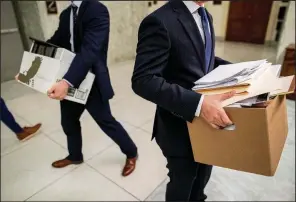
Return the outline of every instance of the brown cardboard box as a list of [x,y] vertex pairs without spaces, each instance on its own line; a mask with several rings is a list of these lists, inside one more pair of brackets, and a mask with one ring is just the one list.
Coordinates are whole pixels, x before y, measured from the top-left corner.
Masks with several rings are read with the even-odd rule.
[[283,94],[282,96],[278,96],[269,104],[267,108],[225,108],[227,113],[236,126],[235,130],[231,131],[214,129],[210,126],[201,118],[196,118],[192,123],[188,123],[188,128],[195,160],[195,161],[206,164],[217,166],[268,176],[273,176],[277,168],[286,139],[288,131],[286,104],[286,98]]

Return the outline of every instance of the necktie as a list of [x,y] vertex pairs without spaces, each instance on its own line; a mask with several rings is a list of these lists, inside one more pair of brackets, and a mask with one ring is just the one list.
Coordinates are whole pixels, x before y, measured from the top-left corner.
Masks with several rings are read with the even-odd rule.
[[210,32],[209,23],[208,17],[206,11],[204,7],[200,7],[198,10],[198,12],[201,17],[202,24],[205,38],[205,62],[206,60],[205,69],[206,73],[207,73],[209,69],[212,52],[212,40]]
[[75,52],[76,51],[75,42],[76,41],[75,38],[76,29],[77,25],[76,27],[77,17],[77,11],[78,7],[74,4],[73,3],[71,4],[73,15],[73,28],[72,33],[73,31],[72,35],[73,33],[73,50],[71,50]]
[[71,4],[73,15],[73,24],[75,25],[76,24],[77,16],[77,11],[78,7],[74,4],[73,3]]

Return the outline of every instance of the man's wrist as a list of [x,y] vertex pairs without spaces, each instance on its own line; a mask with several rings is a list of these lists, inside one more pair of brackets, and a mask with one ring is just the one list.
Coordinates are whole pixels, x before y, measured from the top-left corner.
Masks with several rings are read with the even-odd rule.
[[66,83],[68,87],[69,89],[69,87],[73,87],[73,86],[68,80],[64,79],[60,80],[64,83]]

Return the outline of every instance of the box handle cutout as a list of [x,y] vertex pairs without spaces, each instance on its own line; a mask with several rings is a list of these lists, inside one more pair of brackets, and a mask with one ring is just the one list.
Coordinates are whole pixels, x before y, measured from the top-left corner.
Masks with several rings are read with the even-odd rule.
[[236,128],[235,124],[228,126],[222,129],[222,130],[226,130],[231,131],[235,130]]

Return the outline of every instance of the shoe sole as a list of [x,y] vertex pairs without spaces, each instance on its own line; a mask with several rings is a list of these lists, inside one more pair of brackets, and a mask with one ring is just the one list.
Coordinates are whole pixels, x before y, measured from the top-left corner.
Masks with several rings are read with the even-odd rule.
[[78,165],[84,163],[84,161],[76,161],[74,162],[73,162],[70,164],[63,166],[60,167],[56,166],[55,167],[52,163],[52,167],[57,169],[64,168],[71,165]]

